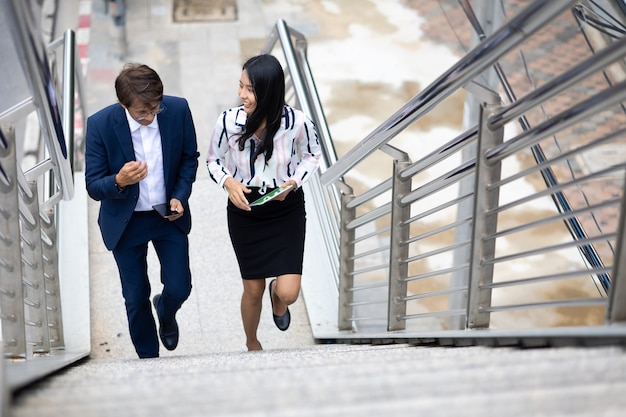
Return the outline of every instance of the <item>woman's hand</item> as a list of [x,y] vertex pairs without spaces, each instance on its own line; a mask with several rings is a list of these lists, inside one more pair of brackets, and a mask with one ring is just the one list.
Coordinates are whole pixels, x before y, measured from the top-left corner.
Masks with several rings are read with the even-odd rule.
[[246,199],[245,194],[249,194],[251,190],[241,183],[237,181],[234,178],[230,177],[225,180],[224,185],[229,197],[230,201],[237,207],[241,209],[246,211],[250,211],[251,209],[249,206],[248,200]]
[[281,194],[274,199],[278,201],[283,201],[289,193],[296,189],[297,185],[296,181],[294,180],[289,180],[279,186],[281,188],[285,188],[289,186],[293,186],[290,190],[286,192]]

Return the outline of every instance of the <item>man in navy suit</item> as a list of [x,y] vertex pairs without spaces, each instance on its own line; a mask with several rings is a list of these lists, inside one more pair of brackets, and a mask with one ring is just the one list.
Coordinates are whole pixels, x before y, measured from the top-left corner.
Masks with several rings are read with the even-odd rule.
[[[88,118],[86,131],[85,174],[87,191],[91,198],[101,202],[98,221],[105,246],[112,251],[119,270],[131,339],[139,358],[159,357],[159,339],[168,350],[176,349],[179,333],[175,315],[191,292],[191,280],[188,237],[191,227],[191,217],[188,202],[196,176],[199,155],[194,124],[187,101],[182,98],[163,95],[163,85],[158,74],[148,66],[139,64],[126,64],[114,82],[118,102],[103,109]],[[148,242],[151,242],[160,261],[162,292],[154,296],[153,301],[159,323],[158,336],[150,302],[150,286],[147,270]],[[166,217],[161,216],[152,206],[165,203],[172,213]]]

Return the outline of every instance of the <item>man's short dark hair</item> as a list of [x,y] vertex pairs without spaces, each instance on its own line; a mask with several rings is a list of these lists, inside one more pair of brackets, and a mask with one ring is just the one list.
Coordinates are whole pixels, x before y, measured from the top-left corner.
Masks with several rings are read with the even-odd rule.
[[120,103],[129,108],[135,98],[145,104],[149,104],[162,101],[163,95],[163,84],[158,74],[151,68],[143,64],[130,63],[125,65],[115,81],[115,88],[117,97]]

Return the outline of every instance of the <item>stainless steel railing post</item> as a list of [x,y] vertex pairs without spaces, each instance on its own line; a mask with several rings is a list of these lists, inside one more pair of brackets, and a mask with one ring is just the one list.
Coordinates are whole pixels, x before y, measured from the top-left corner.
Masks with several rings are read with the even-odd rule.
[[341,200],[341,216],[340,223],[341,227],[340,234],[340,260],[339,275],[338,326],[339,330],[352,330],[353,305],[354,295],[352,289],[354,286],[354,251],[355,229],[346,227],[350,222],[355,219],[356,208],[348,208],[348,204],[355,196],[351,193],[349,194],[343,194]]
[[617,232],[616,243],[617,249],[614,258],[614,262],[612,276],[608,297],[608,304],[606,314],[606,321],[610,324],[615,323],[626,324],[626,303],[623,301],[626,300],[626,193],[622,193],[622,198],[620,212],[620,218]]
[[0,314],[2,333],[2,340],[4,355],[10,358],[24,358],[26,354],[26,343],[22,280],[22,269],[19,218],[18,182],[16,178],[17,166],[15,148],[15,132],[13,128],[3,127],[0,131],[0,190]]
[[490,314],[488,309],[491,305],[491,289],[484,289],[483,286],[491,283],[493,279],[493,263],[487,261],[494,258],[495,250],[495,239],[484,240],[484,236],[492,235],[497,230],[497,216],[491,215],[490,211],[498,206],[499,201],[499,188],[490,189],[489,186],[499,180],[501,175],[501,162],[487,164],[486,151],[502,143],[503,139],[504,129],[500,128],[493,130],[489,129],[488,118],[496,111],[500,109],[500,104],[481,104],[480,121],[478,135],[478,151],[476,163],[474,206],[468,292],[468,299],[466,328],[489,328]]
[[402,161],[395,160],[392,191],[391,228],[389,259],[388,322],[388,331],[402,330],[406,329],[406,320],[402,319],[406,315],[407,309],[406,305],[408,266],[407,260],[409,253],[408,241],[410,224],[407,222],[410,216],[410,205],[401,204],[400,200],[411,191],[411,178],[402,179],[400,173],[411,164],[407,154],[406,160]]
[[42,238],[42,251],[45,293],[47,324],[51,349],[60,349],[64,347],[64,340],[60,290],[58,253],[57,246],[57,235],[55,214],[55,210],[48,210],[40,218],[40,222],[42,234],[46,239]]
[[21,216],[23,252],[22,257],[24,265],[24,293],[25,315],[27,330],[27,343],[33,345],[33,353],[50,353],[50,337],[48,329],[48,324],[44,276],[43,257],[38,195],[36,182],[29,180],[30,196],[23,192],[23,199],[28,211],[32,217]]

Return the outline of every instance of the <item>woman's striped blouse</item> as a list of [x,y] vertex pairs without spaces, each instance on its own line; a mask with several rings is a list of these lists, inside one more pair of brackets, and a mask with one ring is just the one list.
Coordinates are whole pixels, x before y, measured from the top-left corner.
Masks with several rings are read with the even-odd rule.
[[251,157],[260,140],[255,136],[247,140],[243,150],[239,150],[237,140],[241,133],[247,117],[242,107],[231,108],[223,112],[218,119],[211,137],[206,162],[211,179],[221,186],[229,176],[250,187],[260,187],[263,192],[267,188],[275,188],[288,180],[295,180],[299,188],[318,167],[321,149],[314,123],[301,111],[285,105],[280,128],[274,136],[274,149],[270,160],[266,162],[265,155],[261,153],[253,162]]

